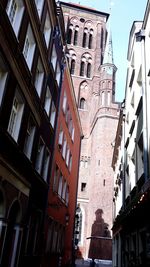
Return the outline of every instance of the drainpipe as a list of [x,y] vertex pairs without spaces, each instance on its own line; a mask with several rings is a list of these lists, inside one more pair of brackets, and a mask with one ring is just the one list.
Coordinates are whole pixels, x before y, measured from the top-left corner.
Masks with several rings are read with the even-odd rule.
[[122,199],[123,203],[122,204],[123,210],[125,209],[125,205],[126,193],[126,186],[125,171],[125,167],[126,161],[125,163],[126,157],[125,142],[125,120],[126,116],[125,111],[125,101],[124,99],[122,106],[122,110],[123,114],[122,117],[122,131],[123,145],[122,143],[123,147],[123,163],[122,161],[123,167],[123,185],[121,186],[123,186],[122,190],[123,188],[122,193]]
[[141,29],[136,35],[136,41],[139,41],[141,44],[141,55],[142,73],[142,88],[143,106],[143,150],[144,170],[144,177],[145,183],[148,179],[148,158],[148,143],[147,122],[147,93],[146,76],[146,62],[145,45],[145,31]]

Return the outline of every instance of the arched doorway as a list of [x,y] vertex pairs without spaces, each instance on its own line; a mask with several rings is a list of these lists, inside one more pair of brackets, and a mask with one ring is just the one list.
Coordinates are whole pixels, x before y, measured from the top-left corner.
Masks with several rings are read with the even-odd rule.
[[16,267],[18,266],[19,252],[20,252],[21,240],[22,235],[21,234],[20,224],[22,215],[21,210],[20,204],[19,204],[18,200],[15,200],[12,204],[9,210],[8,215],[6,222],[6,232],[3,244],[3,250],[1,260],[1,266]]

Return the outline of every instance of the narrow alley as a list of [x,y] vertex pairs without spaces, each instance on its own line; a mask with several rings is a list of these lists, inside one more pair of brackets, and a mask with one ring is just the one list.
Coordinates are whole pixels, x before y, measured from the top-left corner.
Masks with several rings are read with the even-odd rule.
[[[112,1],[71,0],[0,0],[0,267],[134,267],[150,267],[150,108],[150,0],[135,1],[135,0],[117,1],[112,9]],[[121,77],[123,65],[127,68],[124,77],[126,81]],[[128,43],[126,57],[123,56],[124,45]],[[118,93],[124,94],[123,99],[118,102]],[[116,59],[117,52],[120,63]],[[120,82],[121,87],[118,83],[118,73]],[[103,3],[107,6],[103,10]],[[133,21],[129,29],[129,22]]]

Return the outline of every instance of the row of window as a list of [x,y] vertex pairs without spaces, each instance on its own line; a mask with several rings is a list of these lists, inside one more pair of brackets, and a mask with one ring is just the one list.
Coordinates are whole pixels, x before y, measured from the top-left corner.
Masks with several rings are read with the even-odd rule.
[[[22,97],[16,91],[16,95],[14,99],[12,111],[12,116],[9,127],[9,131],[13,138],[17,141],[19,131],[15,126],[15,120],[17,120],[18,124],[16,125],[20,124],[19,121],[21,122],[21,118],[23,113],[24,106],[24,102]],[[45,97],[44,108],[50,121],[52,127],[54,128],[56,111],[55,105],[52,99],[52,98],[49,86],[47,86],[46,93]],[[7,84],[7,79],[9,75],[9,72],[7,67],[0,53],[0,104],[1,106],[3,95],[4,95],[4,91]],[[35,87],[38,94],[40,97],[43,81],[44,75],[41,67],[41,63],[39,59],[36,72],[35,81]],[[18,116],[16,115],[19,114]]]
[[69,107],[66,93],[64,92],[63,100],[62,109],[65,116],[66,123],[68,127],[69,133],[72,141],[74,141],[75,130],[73,125],[73,121],[71,115],[70,109]]
[[[6,10],[7,13],[11,24],[17,37],[18,37],[19,29],[20,28],[23,15],[25,8],[23,0],[9,0],[8,3]],[[29,69],[30,70],[31,70],[33,62],[36,46],[36,41],[30,23],[28,25],[23,50],[23,54]],[[45,73],[41,58],[39,58],[37,65],[35,81],[35,87],[40,98],[43,82],[44,81]],[[57,55],[54,43],[53,45],[51,59],[51,63],[53,67],[55,75],[55,78],[57,82],[58,86],[59,86],[61,74],[61,69],[58,61],[57,60]],[[43,33],[47,48],[49,47],[50,40],[52,29],[49,12],[47,10],[43,32]],[[41,16],[44,0],[35,0],[35,2],[39,16]]]
[[[19,90],[17,86],[15,93],[12,105],[9,121],[7,130],[8,132],[15,141],[18,142],[19,135],[22,123],[23,115],[25,108],[25,101]],[[45,181],[47,180],[48,170],[50,158],[50,153],[43,140],[40,138],[38,146],[35,168],[40,175],[42,176]],[[29,159],[31,159],[34,140],[35,138],[35,134],[37,127],[36,123],[32,116],[30,115],[28,122],[28,124],[26,134],[24,145],[24,152]],[[51,125],[54,126],[56,110],[54,108],[54,104],[50,96],[49,99],[46,93],[44,108],[48,114],[49,111],[50,121]],[[47,87],[47,90],[49,90],[49,87]]]
[[64,159],[69,170],[71,173],[72,163],[72,155],[71,151],[69,147],[69,144],[67,143],[67,139],[62,129],[62,128],[61,126],[59,134],[59,138],[58,142],[59,148],[63,158]]
[[[79,26],[77,26],[73,27],[72,23],[69,27],[67,42],[68,44],[72,44],[76,46],[79,45]],[[83,36],[82,41],[82,46],[83,48],[87,48],[92,49],[93,35],[93,29],[88,30],[87,28],[84,28]]]
[[63,251],[64,245],[65,234],[65,230],[64,226],[50,219],[49,221],[49,225],[47,234],[46,249],[46,254],[55,253],[60,253]]
[[[28,27],[24,45],[23,52],[24,57],[29,68],[31,70],[36,44],[31,27],[30,23],[28,26]],[[41,92],[44,78],[45,77],[45,73],[44,68],[40,57],[37,64],[37,66],[35,80],[35,87],[39,97],[41,96]],[[55,45],[53,44],[51,59],[51,61],[55,75],[55,78],[57,82],[57,83],[59,87],[61,75],[61,69],[59,63],[57,59],[57,55]]]
[[[80,67],[79,75],[84,77],[91,78],[91,73],[92,59],[91,55],[88,53],[84,53],[81,58]],[[77,59],[75,51],[72,49],[70,49],[66,55],[67,55],[68,63],[69,61],[70,71],[73,76],[76,72],[75,69],[76,71],[76,57]]]
[[89,164],[90,166],[90,157],[88,157],[84,156],[86,157],[82,156],[80,162],[80,166],[83,167],[87,168],[88,166]]
[[101,94],[101,105],[104,106],[105,105],[110,106],[111,100],[111,96],[110,91],[102,91]]
[[[107,105],[105,106],[110,106],[111,100],[110,95],[110,91],[106,92],[104,90],[101,94],[101,104],[102,106]],[[86,102],[85,98],[82,97],[79,102],[79,108],[82,109],[86,109],[87,107],[86,106]]]
[[[87,62],[89,63],[87,63],[83,61],[81,61],[80,67],[80,71],[79,75],[83,77],[91,78],[91,63]],[[75,59],[71,59],[70,66],[70,71],[73,76],[75,73],[75,69],[76,63]]]
[[[8,127],[8,129],[7,129],[9,133],[16,142],[18,141],[19,132],[20,132],[21,125],[23,114],[25,103],[22,97],[19,93],[18,89],[17,88],[14,98],[10,116]],[[43,140],[40,138],[37,151],[37,155],[36,159],[35,168],[40,175],[42,176],[45,181],[47,181],[48,170],[50,158],[50,153]],[[28,123],[25,141],[24,148],[24,152],[29,159],[31,159],[32,151],[35,135],[36,128],[37,128],[33,118],[30,116]]]
[[[8,17],[16,35],[16,37],[18,37],[19,31],[25,8],[24,1],[22,0],[9,0],[7,5],[6,10]],[[48,11],[45,20],[44,28],[43,32],[45,40],[47,47],[49,46],[49,43],[51,31],[51,23],[49,14]],[[42,11],[44,3],[44,0],[35,0],[34,2],[36,6],[37,11],[39,16],[40,19],[41,17]],[[30,43],[26,42],[25,50],[24,51],[25,55],[27,54],[27,50],[29,45],[31,45],[32,47],[32,43]],[[32,41],[34,40],[33,37],[32,33],[31,31],[27,32],[32,35],[31,37]],[[33,49],[34,51],[34,41],[33,43]]]
[[[8,127],[8,131],[15,141],[17,142],[19,134],[21,123],[22,118],[25,104],[25,101],[21,94],[19,93],[19,89],[17,86],[13,102],[12,107],[9,123]],[[45,97],[44,106],[44,108],[49,118],[50,123],[53,128],[55,124],[56,110],[54,102],[52,99],[52,98],[49,86],[47,86]],[[0,56],[0,97],[0,106],[2,102],[2,97],[4,93],[4,90],[6,86],[6,83],[8,72],[6,72],[6,68],[4,71],[4,66],[2,58]]]
[[55,168],[54,176],[53,185],[53,191],[57,193],[61,200],[68,206],[69,200],[69,186],[66,180],[63,176],[59,168],[58,167],[57,165]]

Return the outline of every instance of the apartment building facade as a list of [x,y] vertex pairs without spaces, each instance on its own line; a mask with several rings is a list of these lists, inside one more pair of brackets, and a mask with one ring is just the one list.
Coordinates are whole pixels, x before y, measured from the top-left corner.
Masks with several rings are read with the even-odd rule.
[[84,137],[81,143],[81,148],[77,206],[76,217],[75,246],[77,250],[77,257],[82,258],[92,258],[111,259],[111,233],[112,217],[113,173],[111,166],[108,162],[111,162],[113,149],[111,144],[114,140],[118,121],[119,104],[115,102],[115,79],[116,67],[113,61],[113,55],[111,34],[107,32],[106,25],[109,15],[91,8],[75,4],[61,2],[64,16],[65,25],[65,29],[67,37],[67,48],[66,53],[68,60],[72,77],[75,93],[77,103]]
[[113,166],[115,171],[114,202],[113,242],[113,266],[149,266],[150,262],[150,252],[149,247],[150,233],[149,224],[150,226],[149,216],[150,194],[149,165],[149,146],[150,142],[149,129],[149,124],[150,120],[149,113],[149,49],[150,42],[149,37],[150,13],[150,2],[148,0],[143,21],[141,22],[134,22],[130,32],[127,58],[129,63],[127,73],[125,98],[120,117],[120,127],[118,124],[118,129],[113,158]]
[[73,244],[74,234],[74,221],[75,217],[77,193],[80,151],[82,132],[78,111],[69,67],[67,62],[66,62],[63,79],[60,101],[59,116],[58,120],[53,162],[52,175],[50,183],[50,188],[48,198],[48,205],[47,214],[48,218],[47,231],[47,241],[46,250],[48,255],[46,263],[42,266],[49,266],[50,263],[53,266],[58,266],[58,262],[62,267],[72,262],[74,255],[74,248]]
[[59,10],[56,6],[54,1],[1,0],[0,3],[0,216],[0,266],[26,266],[29,264],[33,266],[40,266],[41,256],[43,252],[43,229],[49,184],[51,167],[53,155],[56,120],[58,109],[60,90],[63,67],[63,31],[60,30],[60,22],[58,22]]

